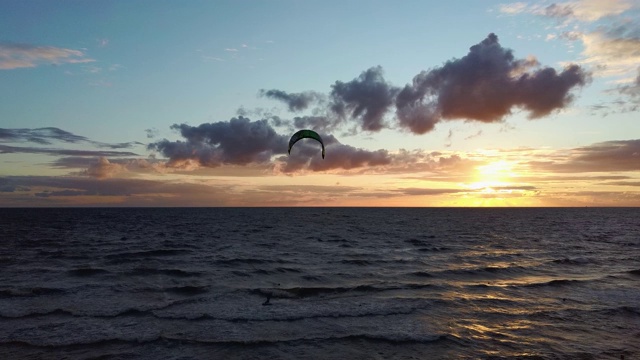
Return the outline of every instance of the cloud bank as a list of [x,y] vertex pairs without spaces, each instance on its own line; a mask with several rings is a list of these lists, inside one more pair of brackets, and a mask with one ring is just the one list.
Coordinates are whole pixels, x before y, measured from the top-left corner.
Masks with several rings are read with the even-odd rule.
[[[411,83],[399,89],[385,80],[380,66],[370,68],[354,79],[348,82],[337,81],[333,84],[327,109],[315,109],[328,116],[303,118],[293,124],[297,127],[314,125],[324,129],[333,130],[347,121],[354,121],[362,131],[377,132],[384,128],[397,126],[417,134],[423,134],[432,130],[440,121],[458,119],[485,122],[500,122],[515,109],[527,110],[531,119],[539,118],[567,107],[574,97],[571,91],[585,85],[591,77],[578,65],[572,64],[559,71],[549,67],[542,67],[534,57],[517,59],[511,50],[501,46],[496,35],[491,33],[481,42],[471,47],[467,55],[447,61],[443,66],[423,71],[414,77]],[[304,93],[291,94],[278,90],[269,90],[270,97],[285,101],[291,110],[307,109],[311,98]],[[395,108],[395,122],[387,123],[384,117]]]

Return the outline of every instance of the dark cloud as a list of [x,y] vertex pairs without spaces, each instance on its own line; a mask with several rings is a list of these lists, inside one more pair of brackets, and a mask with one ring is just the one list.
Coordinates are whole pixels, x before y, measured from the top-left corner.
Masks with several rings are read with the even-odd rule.
[[130,148],[136,145],[145,145],[144,143],[138,142],[137,141],[131,142],[127,142],[112,144],[103,143],[97,142],[92,142],[94,141],[91,142],[101,148],[117,149],[121,149]]
[[53,127],[44,127],[46,128],[26,129],[28,128],[16,129],[8,129],[0,128],[0,141],[9,142],[23,142],[21,141],[31,142],[43,145],[48,145],[52,143],[51,140],[60,141],[70,143],[87,142],[91,141],[85,137],[81,136]]
[[331,109],[342,118],[349,117],[360,121],[362,129],[368,131],[380,131],[384,126],[384,115],[392,104],[398,89],[392,86],[385,81],[381,66],[369,68],[357,78],[349,82],[345,83],[338,81],[333,85],[331,94],[332,100]]
[[498,122],[505,116],[511,114],[512,108],[517,107],[530,111],[530,118],[538,118],[565,107],[570,103],[573,97],[569,92],[572,88],[585,85],[589,77],[578,65],[570,65],[559,73],[553,68],[537,68],[538,64],[535,59],[515,59],[512,51],[501,46],[495,34],[490,34],[485,40],[471,47],[469,53],[462,58],[449,61],[441,67],[420,73],[413,79],[413,83],[404,87],[396,98],[397,116],[401,126],[405,127],[416,133],[421,134],[432,130],[436,123],[444,119],[462,119],[486,122]]
[[261,89],[258,95],[274,99],[279,100],[287,104],[289,111],[293,112],[300,111],[307,109],[312,103],[322,100],[322,95],[318,93],[311,91],[304,92],[300,93],[288,93],[284,91],[275,89],[269,90]]
[[43,154],[57,156],[89,156],[98,157],[103,156],[107,157],[112,156],[137,156],[137,154],[131,152],[113,151],[91,150],[78,150],[56,149],[29,147],[17,147],[4,145],[0,145],[0,154],[5,153],[20,153]]
[[289,156],[279,158],[285,164],[280,170],[285,173],[290,173],[306,169],[313,171],[348,170],[365,167],[372,167],[391,164],[393,157],[385,150],[370,151],[339,143],[335,137],[329,135],[323,137],[327,154],[324,160],[320,156],[320,150],[316,141],[299,141]]
[[[148,145],[149,150],[157,151],[169,159],[168,167],[184,167],[191,162],[196,162],[199,166],[212,167],[228,165],[271,164],[272,156],[287,153],[289,136],[277,134],[266,120],[251,121],[249,118],[239,117],[226,122],[208,123],[195,127],[184,124],[171,126],[178,131],[185,140],[171,141],[165,139]],[[349,170],[360,167],[384,165],[390,164],[392,158],[386,150],[370,151],[342,144],[332,135],[321,134],[327,153],[326,159],[322,159],[320,145],[314,140],[304,140],[297,142],[290,155],[279,157],[277,166],[280,171],[290,173],[302,170],[323,171],[338,169]]]
[[88,143],[101,148],[118,149],[130,148],[136,145],[145,145],[139,142],[127,142],[111,144],[93,141],[83,136],[77,135],[67,131],[54,127],[47,127],[31,129],[26,128],[16,129],[8,129],[0,128],[0,142],[29,142],[41,145],[51,145],[54,141],[58,141],[68,143]]
[[191,160],[197,161],[200,166],[214,167],[226,164],[246,165],[252,163],[264,163],[270,161],[273,154],[284,154],[287,150],[288,138],[275,132],[266,120],[251,121],[250,119],[241,116],[226,122],[206,123],[195,127],[184,124],[173,124],[172,129],[179,130],[181,136],[186,140],[170,141],[165,139],[148,145],[148,149],[157,151],[169,158],[169,166],[175,166],[184,161]]
[[[561,71],[548,67],[542,67],[534,57],[515,59],[512,50],[500,46],[497,35],[491,33],[481,42],[471,47],[469,53],[462,58],[449,60],[443,66],[424,71],[415,76],[412,82],[403,88],[395,87],[385,80],[380,66],[370,68],[349,82],[336,81],[333,85],[326,108],[321,100],[314,115],[325,114],[325,116],[313,116],[296,118],[294,122],[297,128],[307,127],[327,131],[333,131],[350,120],[359,124],[352,132],[359,128],[366,131],[378,131],[390,125],[385,122],[385,115],[395,105],[395,119],[401,127],[417,134],[423,134],[434,129],[437,123],[443,120],[463,119],[484,122],[499,122],[516,108],[528,111],[531,119],[542,117],[568,106],[573,100],[572,90],[585,85],[592,76],[577,65],[569,65]],[[279,90],[261,90],[260,94],[286,103],[291,111],[303,110],[309,107],[310,103],[321,98],[316,92],[290,93]],[[561,9],[551,7],[548,11],[561,16]]]

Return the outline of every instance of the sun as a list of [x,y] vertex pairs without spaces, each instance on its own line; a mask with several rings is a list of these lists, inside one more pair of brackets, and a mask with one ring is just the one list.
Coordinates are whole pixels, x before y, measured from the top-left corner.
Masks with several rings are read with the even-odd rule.
[[516,170],[518,163],[504,160],[497,160],[481,166],[476,167],[473,182],[461,185],[469,190],[457,200],[465,206],[480,207],[511,206],[523,206],[529,204],[529,200],[525,190],[514,185],[514,181],[519,175]]
[[509,184],[510,179],[517,175],[513,171],[515,163],[503,160],[499,160],[488,164],[477,167],[476,181],[469,185],[470,188],[476,190],[484,190],[488,191],[493,190],[497,187],[504,187]]

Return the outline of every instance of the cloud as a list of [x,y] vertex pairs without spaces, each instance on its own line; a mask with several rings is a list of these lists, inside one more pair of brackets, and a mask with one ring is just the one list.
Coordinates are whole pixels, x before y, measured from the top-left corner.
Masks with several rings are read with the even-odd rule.
[[498,6],[498,8],[499,12],[507,14],[517,14],[528,11],[527,10],[528,6],[526,3],[522,2],[515,2],[517,3],[506,4],[502,4]]
[[[316,114],[323,112],[327,115],[298,118],[296,127],[317,127],[323,130],[334,130],[350,121],[355,121],[363,131],[377,131],[395,125],[386,122],[385,117],[395,104],[395,121],[399,126],[417,134],[423,134],[434,129],[437,123],[444,120],[462,119],[484,122],[499,122],[516,108],[528,111],[531,119],[539,118],[567,107],[574,97],[571,91],[585,85],[590,79],[590,75],[577,65],[571,63],[559,72],[549,67],[542,67],[534,57],[516,59],[511,50],[501,46],[496,35],[491,33],[481,42],[471,47],[467,56],[446,62],[443,66],[424,71],[414,77],[412,83],[400,88],[393,86],[385,80],[380,66],[370,68],[351,81],[347,82],[336,81],[332,86],[327,109],[316,109]],[[291,94],[280,90],[262,90],[260,94],[286,102],[291,111],[306,109],[312,101],[320,97],[317,93],[311,92]],[[358,129],[352,128],[351,134]]]
[[137,154],[131,152],[113,151],[91,150],[80,150],[58,149],[27,147],[17,147],[4,145],[0,145],[0,154],[5,153],[19,153],[42,154],[57,156],[137,156]]
[[393,100],[398,90],[389,84],[384,80],[382,68],[378,66],[369,69],[362,73],[358,78],[346,83],[337,80],[332,87],[331,95],[332,99],[331,109],[342,118],[348,117],[358,120],[363,130],[368,131],[380,131],[384,126],[384,116],[387,111],[393,104]]
[[293,117],[293,124],[294,128],[299,129],[303,129],[307,128],[325,132],[332,131],[338,128],[341,123],[340,119],[334,117],[322,116],[305,116],[301,117]]
[[429,195],[439,195],[452,194],[464,192],[468,192],[468,190],[462,189],[449,189],[443,188],[445,189],[437,188],[405,188],[397,190],[397,191],[402,193],[406,195],[420,196]]
[[325,159],[320,158],[320,148],[317,142],[299,141],[289,155],[271,159],[277,155],[287,154],[289,136],[280,135],[274,130],[266,119],[254,121],[241,116],[225,122],[207,123],[195,127],[184,124],[176,124],[171,127],[179,131],[184,140],[170,141],[166,139],[149,144],[147,149],[159,152],[168,159],[167,166],[173,168],[180,168],[191,170],[201,167],[216,167],[224,165],[236,165],[241,166],[260,164],[275,168],[275,172],[291,173],[306,170],[314,171],[349,170],[365,167],[373,167],[391,164],[392,156],[385,150],[370,151],[342,144],[332,135],[321,134],[327,153]]
[[82,51],[48,46],[36,46],[27,44],[9,43],[0,43],[0,70],[7,70],[21,68],[28,68],[35,67],[42,64],[53,64],[58,65],[68,63],[86,63],[95,61],[94,59],[88,58]]
[[149,144],[148,149],[157,151],[169,159],[169,166],[176,166],[195,161],[199,166],[214,167],[226,164],[245,165],[253,163],[264,163],[269,162],[273,154],[284,154],[287,149],[288,138],[275,132],[266,120],[251,121],[250,119],[241,116],[226,122],[206,123],[195,127],[184,124],[174,124],[171,128],[179,131],[185,141],[170,141],[166,139]]
[[584,50],[581,54],[583,58],[581,62],[594,68],[594,74],[602,76],[630,76],[637,68],[640,61],[640,23],[633,24],[625,24],[615,27],[606,29],[604,28],[591,32],[583,34],[580,38],[584,46]]
[[322,99],[322,95],[318,93],[311,91],[304,92],[300,93],[288,93],[284,91],[275,89],[269,90],[261,89],[258,95],[266,97],[273,99],[279,100],[287,104],[288,109],[292,112],[301,111],[306,109],[313,103]]
[[90,140],[85,137],[73,134],[55,127],[44,127],[46,128],[26,129],[28,128],[14,129],[8,129],[0,128],[0,142],[15,142],[22,141],[33,142],[38,144],[47,145],[52,143],[51,140],[61,141],[71,143],[86,142]]
[[29,128],[9,129],[0,128],[0,142],[30,142],[42,145],[50,145],[54,141],[60,141],[68,143],[79,143],[83,142],[92,144],[102,148],[119,149],[126,148],[130,148],[136,145],[145,145],[139,142],[127,142],[111,144],[93,141],[83,136],[73,134],[73,133],[54,127],[44,127],[46,128],[27,129]]
[[605,17],[622,14],[633,7],[633,2],[626,0],[609,0],[605,1],[599,0],[582,0],[578,1],[551,4],[544,9],[544,15],[557,18],[567,18],[574,19],[585,22],[593,22]]
[[1,192],[3,201],[7,206],[35,206],[93,205],[106,206],[110,205],[121,206],[125,205],[144,206],[222,206],[227,205],[234,187],[229,185],[212,185],[178,182],[135,179],[122,179],[116,178],[99,180],[88,177],[13,176],[0,177],[0,189],[7,190]]
[[502,13],[511,15],[525,13],[545,16],[567,21],[575,20],[585,22],[593,22],[609,16],[619,15],[632,8],[637,5],[632,1],[626,0],[609,0],[605,1],[599,0],[580,0],[576,1],[562,2],[547,5],[539,4],[535,3],[530,5],[523,2],[499,5],[498,10]]
[[110,178],[119,173],[125,172],[127,170],[125,165],[116,163],[112,163],[105,157],[100,157],[97,162],[90,164],[88,168],[84,173],[89,176],[100,179]]
[[308,143],[297,142],[295,148],[288,157],[278,159],[284,161],[285,165],[279,169],[285,173],[291,173],[306,169],[313,171],[348,170],[359,168],[373,167],[392,164],[392,156],[385,150],[370,151],[339,143],[332,135],[325,138],[325,144],[327,155],[324,160],[318,156],[319,151],[317,146],[313,146]]
[[562,159],[543,161],[532,161],[528,163],[532,168],[556,172],[578,173],[583,172],[611,172],[615,171],[626,172],[640,171],[640,139],[633,140],[621,140],[598,143],[588,146],[572,149],[566,158]]
[[462,119],[486,122],[499,122],[505,116],[511,114],[512,108],[517,107],[529,111],[531,118],[538,118],[565,107],[572,101],[573,97],[569,92],[575,87],[583,86],[588,80],[588,76],[578,65],[570,65],[559,73],[553,68],[535,68],[538,64],[534,58],[522,59],[515,59],[511,50],[503,48],[499,43],[496,34],[490,34],[487,38],[478,44],[471,47],[469,53],[462,58],[449,61],[441,67],[420,73],[414,79],[412,84],[404,87],[396,98],[397,116],[401,125],[416,133],[421,134],[432,130],[436,124],[444,119]]
[[621,86],[617,89],[621,94],[626,95],[635,100],[636,104],[640,106],[640,67],[638,70],[638,75],[635,79],[633,83],[626,85]]

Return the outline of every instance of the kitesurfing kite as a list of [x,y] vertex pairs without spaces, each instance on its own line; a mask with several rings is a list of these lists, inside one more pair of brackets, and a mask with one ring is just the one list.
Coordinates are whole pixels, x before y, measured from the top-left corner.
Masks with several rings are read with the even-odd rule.
[[322,148],[322,157],[324,160],[325,154],[325,150],[324,146],[323,141],[319,134],[314,131],[310,130],[300,130],[293,135],[289,141],[288,152],[290,154],[292,146],[298,141],[304,138],[309,138],[317,140],[321,144]]

